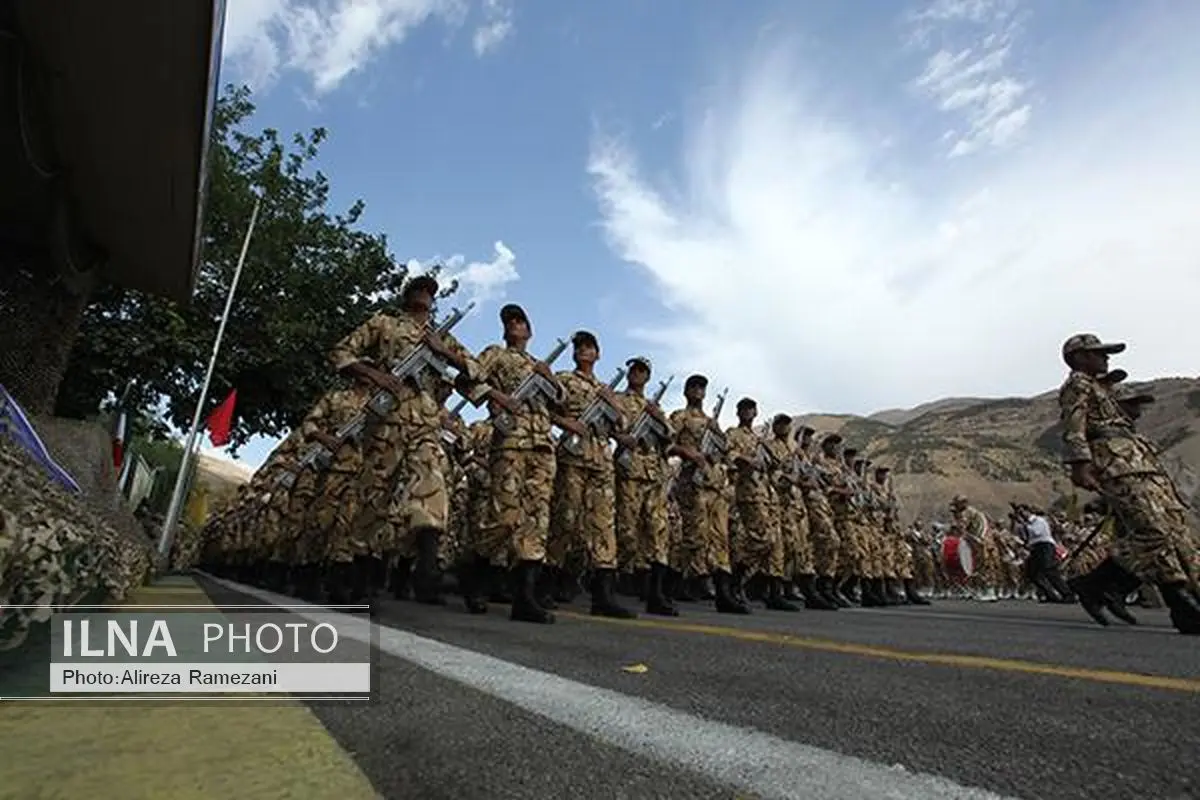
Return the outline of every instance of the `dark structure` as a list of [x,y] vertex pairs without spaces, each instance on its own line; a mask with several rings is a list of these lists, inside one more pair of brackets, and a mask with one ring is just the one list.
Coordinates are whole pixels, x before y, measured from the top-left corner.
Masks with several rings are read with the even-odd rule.
[[225,0],[0,0],[0,320],[0,382],[35,414],[50,411],[88,295],[101,280],[186,303],[194,286],[204,205],[207,144],[217,86]]

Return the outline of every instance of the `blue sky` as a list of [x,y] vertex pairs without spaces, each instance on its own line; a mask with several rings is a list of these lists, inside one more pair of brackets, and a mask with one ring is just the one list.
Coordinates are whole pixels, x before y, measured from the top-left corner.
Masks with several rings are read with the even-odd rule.
[[[951,395],[1006,395],[1045,391],[1062,379],[1057,346],[1078,328],[1133,342],[1124,364],[1137,377],[1194,372],[1194,351],[1169,324],[1200,304],[1200,242],[1194,222],[1200,173],[1191,143],[1200,139],[1200,116],[1193,89],[1200,62],[1188,34],[1200,20],[1200,7],[1157,0],[1143,2],[975,0],[737,3],[727,0],[526,0],[230,0],[222,79],[254,86],[259,125],[290,131],[325,125],[331,133],[320,160],[340,205],[364,198],[367,226],[387,233],[399,258],[451,259],[481,310],[459,328],[465,343],[478,349],[495,338],[499,303],[520,301],[533,316],[538,352],[578,327],[598,332],[606,375],[632,353],[650,354],[661,373],[707,372],[716,385],[758,397],[765,410],[865,413]],[[256,441],[240,457],[259,464],[270,444]]]

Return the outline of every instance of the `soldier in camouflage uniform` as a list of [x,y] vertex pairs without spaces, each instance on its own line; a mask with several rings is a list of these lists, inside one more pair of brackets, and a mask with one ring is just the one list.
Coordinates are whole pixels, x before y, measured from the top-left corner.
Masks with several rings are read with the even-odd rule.
[[[851,472],[845,465],[846,454],[838,449],[843,445],[841,436],[826,436],[821,443],[821,449],[813,460],[821,476],[823,488],[831,511],[839,542],[837,561],[838,573],[835,577],[835,596],[841,606],[848,607],[854,605],[853,584],[862,572],[864,559],[859,532],[853,517],[852,503],[854,496],[853,484],[850,478]],[[850,448],[851,455],[857,450]]]
[[1102,624],[1107,624],[1102,611],[1107,597],[1128,594],[1143,581],[1156,583],[1178,632],[1200,636],[1200,599],[1197,594],[1196,577],[1188,572],[1193,562],[1187,509],[1158,460],[1156,451],[1135,432],[1131,421],[1118,405],[1114,391],[1100,379],[1108,372],[1109,355],[1124,351],[1123,343],[1105,343],[1092,334],[1076,334],[1063,343],[1062,356],[1071,371],[1059,394],[1066,458],[1075,486],[1102,494],[1120,522],[1116,532],[1116,553],[1086,575],[1076,579],[1071,587],[1087,613]]

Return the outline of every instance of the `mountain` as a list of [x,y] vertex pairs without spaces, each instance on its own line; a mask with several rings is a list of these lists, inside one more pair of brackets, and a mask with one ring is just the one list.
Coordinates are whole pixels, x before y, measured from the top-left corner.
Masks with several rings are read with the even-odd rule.
[[[821,431],[836,431],[878,465],[890,466],[906,519],[915,516],[927,519],[947,516],[947,503],[956,494],[965,494],[975,506],[998,518],[1007,515],[1010,502],[1027,502],[1045,506],[1072,489],[1061,463],[1061,438],[1056,389],[1030,398],[946,398],[907,409],[890,409],[867,416],[814,414],[796,416],[797,424],[807,424]],[[1144,382],[1122,384],[1123,393],[1151,393],[1157,398],[1138,423],[1139,430],[1162,448],[1162,460],[1184,496],[1200,511],[1200,378],[1165,378]]]

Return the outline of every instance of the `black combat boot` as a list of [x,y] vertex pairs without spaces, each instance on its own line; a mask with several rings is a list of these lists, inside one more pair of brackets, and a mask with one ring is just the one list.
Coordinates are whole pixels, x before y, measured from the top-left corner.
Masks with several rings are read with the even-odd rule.
[[648,598],[650,571],[644,568],[638,568],[633,571],[631,580],[632,582],[632,596],[634,596],[641,602],[646,602]]
[[717,571],[713,577],[716,610],[719,612],[743,615],[747,615],[751,613],[749,606],[738,599],[732,590],[732,577],[730,573],[723,571]]
[[565,605],[574,602],[583,591],[579,577],[573,569],[561,568],[556,571],[554,586],[554,599],[558,605]]
[[922,596],[917,589],[913,579],[906,579],[903,583],[906,596],[910,604],[914,605],[927,606],[931,605],[931,601]]
[[1111,572],[1106,572],[1106,565],[1113,560],[1109,558],[1103,562],[1090,572],[1073,578],[1067,582],[1068,588],[1074,593],[1079,604],[1096,623],[1105,626],[1111,625],[1110,621],[1104,613],[1106,602],[1104,588],[1107,581],[1106,576],[1111,576]]
[[388,588],[396,600],[408,600],[412,598],[412,591],[411,580],[413,569],[413,559],[401,557],[397,558],[389,576]]
[[800,607],[784,598],[784,582],[782,578],[776,577],[768,577],[767,582],[768,587],[766,597],[764,602],[767,609],[788,612],[796,612],[800,610]]
[[420,603],[430,605],[446,605],[446,600],[442,592],[442,576],[438,560],[438,550],[440,531],[435,528],[426,528],[417,532],[416,536],[418,551],[413,573],[413,581],[414,599]]
[[668,590],[668,583],[671,571],[664,565],[655,563],[651,565],[649,573],[645,605],[646,613],[659,616],[679,616],[679,610],[672,602]]
[[637,617],[636,612],[625,608],[617,603],[615,595],[616,574],[614,569],[600,569],[595,571],[592,578],[591,593],[591,615],[621,619],[633,619]]
[[836,583],[834,578],[826,576],[819,578],[817,584],[819,593],[828,601],[839,608],[839,609],[849,607],[849,604],[843,602],[836,590]]
[[910,602],[906,593],[903,589],[902,583],[897,579],[885,579],[884,583],[887,598],[893,605],[906,605]]
[[545,609],[553,610],[559,607],[556,601],[562,568],[545,562],[541,566],[535,587],[535,596],[538,605]]
[[784,599],[793,602],[800,602],[804,600],[803,594],[798,588],[798,579],[784,580],[783,593]]
[[556,622],[554,614],[539,604],[536,597],[536,588],[541,568],[541,561],[523,560],[518,563],[513,573],[513,602],[510,616],[510,620],[544,624]]
[[878,608],[887,606],[888,604],[883,594],[877,579],[864,579],[859,580],[860,586],[859,604],[864,608]]
[[675,585],[671,596],[677,601],[687,603],[697,602],[699,593],[697,588],[701,579],[697,577],[686,577],[683,573],[673,572]]
[[851,586],[854,578],[845,578],[839,579],[835,577],[833,580],[833,591],[839,605],[845,608],[850,608],[856,605]]
[[1185,635],[1200,635],[1200,603],[1184,582],[1158,585],[1165,604],[1170,611],[1170,618],[1177,631]]
[[768,596],[770,591],[770,580],[768,576],[759,572],[748,579],[742,581],[744,588],[743,596],[747,602],[764,602]]
[[709,575],[697,577],[696,590],[699,601],[707,601],[714,600],[716,596],[716,589],[713,577]]
[[813,575],[802,575],[797,578],[798,586],[803,597],[806,608],[813,610],[838,610],[837,604],[821,592],[819,586],[819,580]]
[[488,610],[488,604],[486,600],[492,570],[489,558],[476,554],[463,564],[460,574],[460,587],[467,612],[474,615],[486,614]]
[[[736,601],[748,607],[751,605],[746,593],[747,571],[743,566],[735,566],[732,573],[729,589],[731,594]],[[714,584],[714,595],[716,593]]]
[[485,579],[486,583],[482,587],[491,603],[509,605],[513,602],[512,583],[510,571],[507,567],[492,565],[488,570]]
[[1116,560],[1109,557],[1097,567],[1098,574],[1096,578],[1098,587],[1103,594],[1103,605],[1111,614],[1127,624],[1132,625],[1138,624],[1138,619],[1127,609],[1126,598],[1142,584],[1141,579],[1121,566]]

